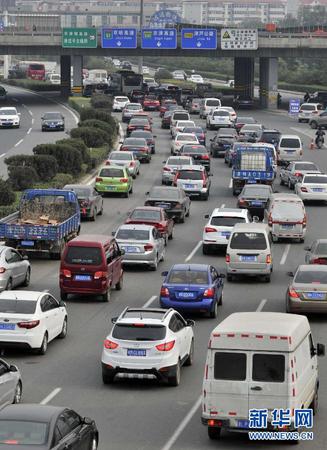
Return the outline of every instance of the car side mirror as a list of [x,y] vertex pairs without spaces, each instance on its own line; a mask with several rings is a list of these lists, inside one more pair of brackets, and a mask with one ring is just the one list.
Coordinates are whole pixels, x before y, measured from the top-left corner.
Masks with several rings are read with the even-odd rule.
[[41,116],[41,120],[44,120],[44,116]]
[[59,307],[66,307],[66,303],[64,301],[60,300],[59,303]]
[[214,140],[211,138],[210,141],[211,142]]
[[325,345],[320,343],[317,343],[316,352],[317,356],[325,356]]
[[186,322],[187,326],[190,327],[194,327],[195,325],[195,321],[190,319],[187,319]]
[[[12,372],[18,372],[18,368],[14,365],[10,365],[9,367],[9,371]],[[322,344],[317,344],[320,345]]]
[[290,272],[287,272],[287,275],[290,277],[294,277],[294,273],[292,271],[288,271]]
[[305,249],[303,250],[307,251],[311,251],[311,248],[308,246],[307,246],[303,248]]
[[258,216],[253,216],[252,218],[252,222],[257,223],[258,223],[260,219],[259,218]]
[[119,317],[112,317],[111,319],[111,323],[114,324],[117,322],[118,318]]
[[226,278],[225,274],[219,274],[219,276],[218,274],[219,278]]
[[125,253],[125,249],[120,249],[120,256],[123,256]]
[[162,161],[163,164],[167,163],[165,162],[167,161]]
[[116,232],[117,231],[113,231],[111,232],[112,236],[115,236]]
[[153,138],[157,138],[157,135],[153,135]]
[[167,276],[168,275],[168,271],[163,271],[162,273],[161,271],[161,276]]
[[206,219],[209,219],[210,215],[208,214],[204,215],[205,220]]
[[29,260],[28,255],[23,255],[22,258],[24,260]]
[[17,115],[20,116],[21,116],[21,113],[19,111]]
[[144,194],[148,196],[150,193],[149,191],[148,191]]
[[93,420],[92,419],[88,417],[84,417],[83,419],[83,423],[86,425],[91,425],[93,424]]

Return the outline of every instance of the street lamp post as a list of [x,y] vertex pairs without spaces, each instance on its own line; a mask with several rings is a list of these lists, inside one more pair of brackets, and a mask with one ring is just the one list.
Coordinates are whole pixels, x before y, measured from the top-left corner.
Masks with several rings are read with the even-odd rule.
[[[144,11],[143,13],[144,7],[144,0],[140,0],[140,33],[143,27],[143,21]],[[142,74],[143,61],[143,57],[141,55],[138,59],[138,73],[141,74]]]

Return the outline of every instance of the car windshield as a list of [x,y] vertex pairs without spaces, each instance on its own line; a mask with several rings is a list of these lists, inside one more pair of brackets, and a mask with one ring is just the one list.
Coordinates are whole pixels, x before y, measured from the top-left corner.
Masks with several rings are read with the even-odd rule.
[[120,102],[127,102],[130,100],[126,97],[117,97],[116,96],[115,101]]
[[189,117],[188,113],[174,113],[173,119],[178,121],[179,120],[188,120],[189,118]]
[[136,146],[145,146],[146,144],[146,140],[143,138],[128,138],[124,140],[123,145],[123,146],[127,145]]
[[7,115],[17,115],[17,111],[15,109],[11,109],[1,110],[0,108],[0,115],[4,116]]
[[295,148],[295,149],[301,147],[300,140],[297,138],[282,138],[280,142],[280,147]]
[[202,146],[184,145],[182,149],[182,153],[196,153],[207,154],[208,152],[206,148],[207,147]]
[[260,196],[261,197],[265,197],[269,196],[270,192],[270,190],[262,187],[257,186],[252,188],[250,187],[245,187],[241,195],[244,196],[256,197]]
[[136,137],[146,139],[151,139],[152,137],[152,136],[151,132],[140,130],[136,130],[131,133],[131,137]]
[[130,121],[129,125],[144,125],[144,126],[149,124],[149,123],[148,119],[138,118],[132,118]]
[[0,299],[0,313],[26,314],[33,314],[35,313],[36,305],[36,301],[18,299],[20,300],[8,299]]
[[176,141],[192,141],[197,142],[197,140],[196,136],[191,134],[183,135],[179,134],[178,136],[177,134]]
[[172,270],[169,275],[167,282],[171,284],[193,284],[208,285],[208,274],[206,271],[186,270]]
[[191,161],[190,158],[185,157],[185,158],[184,158],[173,157],[169,158],[166,164],[166,165],[173,166],[191,165]]
[[220,106],[220,101],[216,99],[211,99],[213,100],[206,100],[206,106],[212,107],[215,106]]
[[81,188],[72,186],[68,186],[64,188],[67,190],[70,190],[75,192],[78,198],[79,197],[89,197],[91,194],[91,189],[89,188]]
[[102,256],[101,249],[98,247],[76,246],[69,246],[65,257],[65,261],[69,264],[75,264],[96,265],[100,265],[102,262]]
[[318,184],[327,184],[327,176],[305,176],[303,179],[303,183]]
[[183,180],[203,180],[203,175],[201,171],[189,170],[183,170],[179,171],[177,178]]
[[44,422],[35,422],[28,420],[13,420],[5,419],[0,421],[0,444],[5,444],[6,448],[10,445],[17,446],[15,447],[38,445],[45,445],[48,437],[48,424]]
[[327,271],[304,270],[298,270],[294,278],[294,282],[297,283],[320,284],[327,284]]
[[264,233],[250,232],[235,232],[232,236],[230,246],[232,249],[247,250],[265,250],[267,247],[266,237],[265,237]]
[[229,117],[229,112],[227,111],[217,111],[213,113],[213,117]]
[[142,110],[142,108],[141,104],[129,104],[126,106],[126,110]]
[[109,160],[132,160],[133,158],[134,157],[130,154],[126,152],[117,152],[119,153],[114,153],[109,156]]
[[162,198],[167,199],[178,200],[180,196],[179,194],[179,190],[177,189],[170,189],[157,187],[151,190],[150,195],[151,198],[155,198],[159,199]]
[[29,66],[31,70],[44,70],[45,68],[43,64],[30,64],[30,66]]
[[272,211],[272,215],[274,219],[293,219],[295,220],[303,218],[304,214],[303,205],[302,207],[302,202],[284,201],[277,201],[273,206]]
[[245,223],[245,218],[243,217],[220,216],[219,216],[215,216],[211,218],[211,222],[210,223],[211,225],[227,227],[233,227],[235,224],[240,223]]
[[122,340],[137,341],[158,341],[164,339],[166,335],[166,327],[162,325],[156,325],[146,324],[142,323],[140,319],[135,319],[136,324],[116,324],[113,329],[112,333],[112,337],[116,339]]
[[321,253],[319,254],[327,253],[327,243],[319,243],[317,246],[315,253],[317,254]]
[[99,176],[102,177],[110,177],[115,178],[124,177],[125,175],[124,171],[123,169],[115,168],[103,168],[100,172]]
[[261,136],[261,141],[263,142],[270,143],[274,142],[278,142],[280,137],[280,133],[276,133],[278,132],[274,133],[263,133],[262,138]]
[[318,168],[315,164],[311,163],[298,163],[294,165],[294,170],[301,170],[310,171],[314,171],[318,170]]
[[54,112],[52,113],[45,113],[43,116],[44,119],[47,120],[62,120],[61,114],[59,113]]
[[118,230],[116,237],[119,240],[131,240],[144,241],[148,241],[149,239],[149,230],[145,230],[131,229],[122,228]]
[[161,219],[161,215],[160,211],[156,210],[151,210],[139,209],[135,209],[130,216],[131,219],[140,219],[151,220],[160,221]]
[[202,134],[204,133],[202,128],[200,127],[185,127],[183,131],[187,133],[194,133],[198,134],[202,133]]

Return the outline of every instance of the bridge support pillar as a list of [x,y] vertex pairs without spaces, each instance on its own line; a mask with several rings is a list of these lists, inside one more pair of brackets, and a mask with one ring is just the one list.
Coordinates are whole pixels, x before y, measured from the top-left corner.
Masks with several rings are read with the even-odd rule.
[[248,96],[252,98],[254,97],[254,58],[250,57],[236,57],[234,60],[234,82],[235,90],[236,94],[242,96],[240,97]]
[[70,55],[61,55],[60,58],[61,80],[61,96],[65,98],[69,97],[71,90],[71,59]]
[[260,105],[262,108],[273,109],[277,109],[278,105],[278,58],[270,58],[264,57],[260,59],[260,80],[259,85]]
[[83,66],[83,56],[81,55],[74,55],[73,58],[73,86],[72,90],[73,94],[80,95],[82,95],[83,87],[83,70],[82,72]]

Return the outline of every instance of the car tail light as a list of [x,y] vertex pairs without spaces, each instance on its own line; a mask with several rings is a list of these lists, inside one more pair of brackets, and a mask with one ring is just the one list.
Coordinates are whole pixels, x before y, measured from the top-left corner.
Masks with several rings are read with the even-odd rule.
[[246,200],[242,199],[240,199],[239,202],[240,205],[244,205],[248,202]]
[[160,296],[167,297],[169,297],[169,291],[167,287],[161,287],[160,294]]
[[230,263],[230,255],[228,254],[227,253],[225,259],[226,263]]
[[294,298],[299,298],[299,295],[298,294],[294,289],[290,288],[288,292],[289,297]]
[[203,155],[202,158],[202,160],[209,160],[209,158],[210,160],[209,155]]
[[97,280],[103,278],[107,278],[107,272],[99,271],[98,271],[94,273],[94,279]]
[[85,200],[81,202],[81,206],[84,207],[90,206],[89,205],[89,201],[87,200]]
[[66,278],[71,278],[72,276],[72,275],[71,271],[67,269],[62,269],[60,273]]
[[144,244],[144,249],[145,251],[149,251],[153,250],[153,245],[151,244],[146,244],[145,246]]
[[295,171],[294,176],[298,177],[302,176],[302,173],[300,172],[296,172]]
[[214,297],[215,293],[213,288],[209,288],[205,290],[203,296],[204,297],[208,298],[209,297]]
[[155,346],[158,351],[162,351],[164,352],[172,350],[175,344],[175,340],[168,342]]
[[272,261],[271,255],[267,255],[266,258],[266,264],[270,264]]
[[110,165],[111,164],[110,161],[107,160],[105,164],[106,165]]
[[130,161],[129,167],[134,167],[135,166],[135,162],[133,160],[131,163]]
[[17,324],[19,328],[30,329],[32,329],[38,326],[40,322],[39,320],[32,320],[34,321],[18,322]]
[[104,347],[107,349],[111,349],[109,350],[115,349],[119,346],[118,344],[114,342],[107,339],[105,340],[104,341]]
[[128,148],[124,146],[123,145],[120,149],[120,151],[128,151]]
[[103,180],[104,179],[100,177],[96,177],[95,181],[98,182],[102,182]]
[[169,172],[172,170],[170,168],[166,167],[165,168],[164,166],[163,171]]
[[307,188],[303,186],[301,188],[302,193],[303,192],[308,192]]
[[127,183],[128,182],[128,178],[121,178],[120,181],[122,183]]
[[178,203],[176,203],[174,208],[177,209],[182,209],[182,204]]
[[273,225],[272,215],[270,214],[269,213],[268,220],[268,225],[271,226]]
[[177,172],[173,181],[173,184],[177,184],[179,173],[180,172]]
[[205,227],[204,231],[207,233],[214,232],[218,231],[214,228],[212,227]]
[[312,111],[312,114],[318,114],[318,111]]
[[313,264],[325,264],[326,260],[321,258],[317,258],[315,259],[314,259],[310,262]]
[[305,214],[302,222],[302,224],[305,228],[307,223],[307,218]]
[[147,147],[143,147],[138,149],[140,150],[138,151],[145,152],[149,149]]
[[0,273],[5,273],[6,271],[7,270],[3,267],[0,267]]

